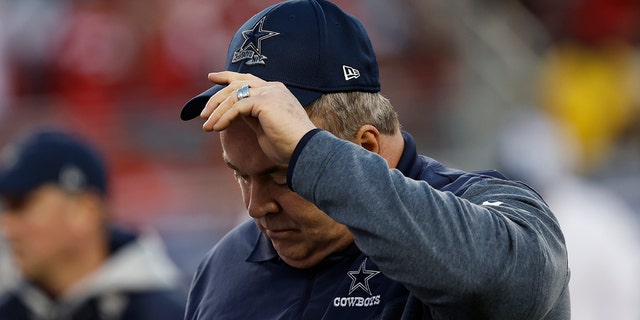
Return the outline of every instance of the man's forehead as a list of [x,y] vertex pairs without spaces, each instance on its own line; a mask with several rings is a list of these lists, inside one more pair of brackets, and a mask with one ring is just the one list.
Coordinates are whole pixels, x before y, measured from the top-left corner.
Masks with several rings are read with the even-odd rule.
[[251,129],[245,130],[238,130],[230,128],[220,132],[220,139],[223,152],[228,155],[226,157],[231,159],[239,155],[243,155],[252,154],[257,152],[261,152],[256,135]]
[[257,144],[257,139],[256,135],[254,131],[244,120],[240,119],[234,119],[231,123],[226,129],[220,132],[220,140],[222,143],[223,148],[232,146],[235,144],[244,144],[253,141]]
[[256,134],[244,120],[237,119],[225,130],[220,133],[221,142],[223,154],[222,154],[224,162],[232,169],[243,174],[255,175],[272,174],[278,172],[287,170],[287,166],[277,164],[267,157],[260,147]]

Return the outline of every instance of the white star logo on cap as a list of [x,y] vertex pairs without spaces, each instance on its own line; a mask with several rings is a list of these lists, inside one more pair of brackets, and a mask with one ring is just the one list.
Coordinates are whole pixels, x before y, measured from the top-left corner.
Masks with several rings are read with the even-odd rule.
[[266,18],[266,15],[251,28],[253,29],[242,31],[242,37],[245,39],[239,49],[234,52],[232,63],[234,63],[243,60],[249,60],[245,62],[247,65],[264,64],[267,57],[262,54],[261,46],[263,40],[280,34],[280,33],[263,29],[263,25]]

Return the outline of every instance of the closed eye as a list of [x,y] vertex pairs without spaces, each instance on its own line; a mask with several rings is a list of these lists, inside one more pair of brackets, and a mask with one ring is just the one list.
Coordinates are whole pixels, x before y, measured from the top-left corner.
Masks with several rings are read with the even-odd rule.
[[238,182],[240,182],[245,183],[249,181],[249,177],[250,176],[239,173],[237,170],[234,170],[234,176]]
[[286,174],[287,173],[282,173],[278,172],[280,173],[275,173],[271,175],[271,177],[275,184],[280,185],[287,185]]

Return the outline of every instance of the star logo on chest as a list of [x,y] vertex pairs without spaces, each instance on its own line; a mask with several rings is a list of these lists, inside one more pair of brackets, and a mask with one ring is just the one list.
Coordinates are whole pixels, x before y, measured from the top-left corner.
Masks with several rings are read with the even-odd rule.
[[348,271],[347,274],[352,280],[349,291],[349,295],[354,291],[359,288],[361,289],[370,295],[372,294],[369,285],[369,280],[375,276],[380,273],[380,271],[372,270],[367,270],[366,265],[367,259],[365,258],[358,269],[354,271]]

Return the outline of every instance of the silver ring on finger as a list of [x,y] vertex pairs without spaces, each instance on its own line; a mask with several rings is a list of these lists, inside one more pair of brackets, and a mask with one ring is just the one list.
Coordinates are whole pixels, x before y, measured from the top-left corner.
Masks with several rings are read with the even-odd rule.
[[237,100],[239,101],[245,98],[249,97],[249,85],[245,85],[237,89]]

